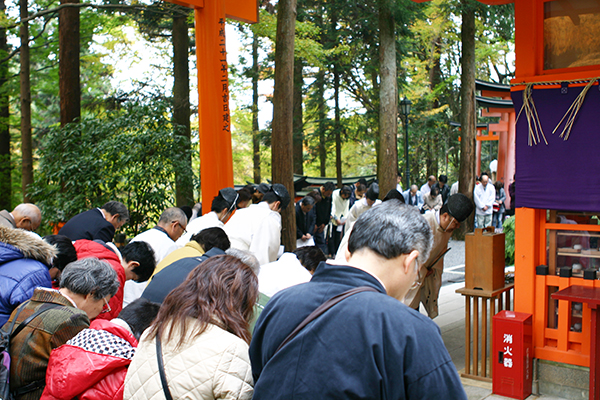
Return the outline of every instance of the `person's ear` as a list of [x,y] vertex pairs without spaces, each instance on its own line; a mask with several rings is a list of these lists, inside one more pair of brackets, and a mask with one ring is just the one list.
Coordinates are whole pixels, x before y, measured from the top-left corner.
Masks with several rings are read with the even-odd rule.
[[417,250],[413,250],[408,254],[404,260],[404,265],[403,265],[405,272],[407,275],[411,273],[410,268],[412,268],[412,265],[413,261],[416,261],[419,255],[419,253]]
[[140,265],[140,263],[136,261],[128,261],[125,269],[131,271],[132,271]]
[[346,247],[344,255],[346,261],[348,262],[351,256],[351,254],[347,247]]

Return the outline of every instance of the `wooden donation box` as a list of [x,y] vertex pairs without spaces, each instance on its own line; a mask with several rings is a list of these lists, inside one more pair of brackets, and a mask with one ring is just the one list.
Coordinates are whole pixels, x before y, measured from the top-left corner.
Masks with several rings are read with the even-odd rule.
[[505,287],[504,269],[505,267],[505,233],[494,233],[494,227],[487,227],[489,228],[476,229],[474,233],[465,234],[465,246],[466,250],[465,263],[465,289],[476,289],[490,292]]

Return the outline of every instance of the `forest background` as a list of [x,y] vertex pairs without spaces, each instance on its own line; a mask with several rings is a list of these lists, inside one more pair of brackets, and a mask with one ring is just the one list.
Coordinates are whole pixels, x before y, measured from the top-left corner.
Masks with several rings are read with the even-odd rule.
[[[192,10],[168,3],[110,0],[82,3],[71,0],[0,1],[0,209],[9,209],[24,201],[35,201],[43,211],[44,231],[82,211],[115,199],[124,202],[131,211],[131,222],[125,226],[127,235],[136,234],[155,222],[161,211],[168,206],[190,204],[200,199],[197,105],[195,71],[195,43]],[[380,61],[380,18],[385,4],[394,31],[398,95],[413,101],[408,123],[411,183],[423,183],[428,175],[447,174],[451,183],[458,179],[461,166],[461,132],[449,123],[464,118],[464,109],[460,95],[465,14],[474,20],[474,78],[507,84],[514,74],[514,6],[486,6],[472,0],[435,0],[421,4],[406,0],[389,1],[297,0],[294,46],[293,133],[293,170],[300,175],[337,177],[376,174],[379,160],[381,68]],[[236,185],[271,180],[271,111],[278,3],[261,0],[259,23],[251,25],[228,20],[227,48],[238,58],[229,57],[234,176]],[[396,115],[398,168],[404,171],[404,120]],[[482,165],[496,157],[495,145],[483,146]],[[465,161],[474,169],[474,156]]]

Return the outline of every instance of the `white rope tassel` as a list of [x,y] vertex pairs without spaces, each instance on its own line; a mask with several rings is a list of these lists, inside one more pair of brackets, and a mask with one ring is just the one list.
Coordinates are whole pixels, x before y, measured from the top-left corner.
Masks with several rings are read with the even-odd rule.
[[536,145],[541,142],[540,137],[544,140],[545,144],[549,145],[545,137],[536,107],[532,95],[533,83],[528,83],[523,93],[523,105],[516,119],[517,122],[522,112],[525,111],[525,115],[528,123],[528,146]]
[[585,100],[587,93],[591,87],[599,78],[592,78],[587,84],[569,108],[566,113],[553,131],[553,134],[558,130],[562,123],[565,118],[567,118],[564,128],[559,137],[566,141],[569,137],[573,126],[576,119],[579,111]]

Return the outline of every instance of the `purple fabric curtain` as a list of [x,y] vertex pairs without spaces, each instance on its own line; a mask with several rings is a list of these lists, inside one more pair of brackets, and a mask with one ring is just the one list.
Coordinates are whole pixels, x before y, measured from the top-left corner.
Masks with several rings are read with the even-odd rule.
[[[569,87],[566,94],[561,94],[561,89],[533,89],[533,98],[548,145],[543,142],[528,146],[528,124],[524,111],[520,116],[516,126],[516,206],[543,209],[553,209],[575,211],[600,212],[600,93],[598,84],[589,89],[567,141],[559,137],[566,121],[565,119],[555,134],[552,132],[584,87]],[[517,116],[523,103],[523,91],[512,92],[512,97]]]

